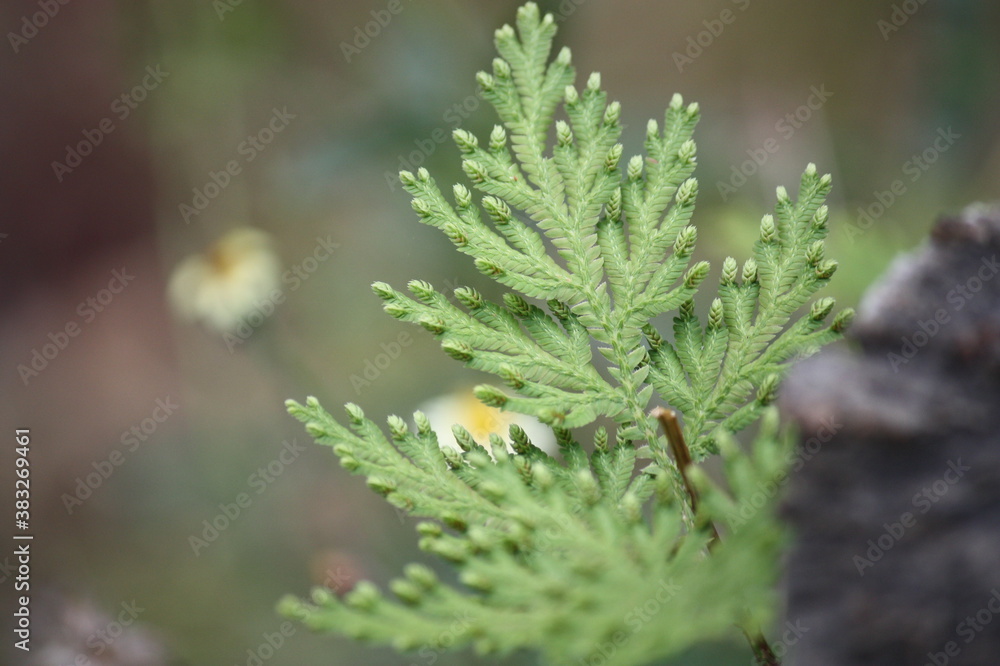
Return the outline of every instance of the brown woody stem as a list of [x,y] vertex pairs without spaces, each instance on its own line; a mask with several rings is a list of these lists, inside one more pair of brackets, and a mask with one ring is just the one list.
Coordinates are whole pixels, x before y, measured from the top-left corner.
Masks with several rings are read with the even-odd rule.
[[[685,488],[689,496],[692,513],[697,513],[699,501],[698,493],[687,473],[687,469],[693,462],[687,446],[676,414],[673,410],[657,407],[652,411],[652,416],[660,421],[666,436]],[[713,536],[710,547],[720,539],[717,529],[713,523],[709,523]]]
[[[687,468],[693,464],[690,452],[684,439],[677,415],[674,410],[657,407],[652,411],[652,416],[658,419],[666,436],[678,470],[681,476],[685,488],[689,496],[692,513],[697,514],[699,499],[697,490],[691,481],[687,473]],[[780,661],[773,651],[766,638],[759,632],[750,633],[744,629],[744,634],[750,644],[757,662],[762,666],[780,666]],[[722,540],[713,522],[709,521],[709,525],[712,532],[712,538],[709,542],[709,549]]]

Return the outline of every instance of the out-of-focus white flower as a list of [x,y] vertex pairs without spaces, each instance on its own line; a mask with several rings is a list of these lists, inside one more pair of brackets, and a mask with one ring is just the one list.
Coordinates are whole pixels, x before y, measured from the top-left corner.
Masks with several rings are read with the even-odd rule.
[[179,315],[191,321],[199,321],[223,333],[232,331],[263,302],[270,298],[279,285],[280,267],[278,258],[272,247],[270,236],[262,231],[250,228],[238,228],[229,232],[208,248],[206,252],[186,258],[176,267],[169,281],[168,293],[172,306]]
[[442,449],[447,447],[457,451],[461,450],[452,432],[452,426],[458,424],[467,429],[476,442],[488,449],[489,435],[494,432],[499,435],[510,445],[509,427],[513,424],[520,426],[525,432],[533,445],[552,455],[556,452],[557,446],[551,429],[532,417],[487,406],[480,402],[471,389],[458,391],[435,398],[423,404],[420,409],[427,417]]

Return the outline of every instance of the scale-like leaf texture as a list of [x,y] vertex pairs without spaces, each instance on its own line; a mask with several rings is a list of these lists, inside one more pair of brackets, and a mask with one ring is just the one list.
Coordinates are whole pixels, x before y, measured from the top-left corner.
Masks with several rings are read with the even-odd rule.
[[[373,287],[389,315],[429,330],[449,356],[498,378],[505,388],[483,384],[475,392],[485,404],[534,416],[555,430],[559,460],[533,446],[522,429],[510,429],[510,449],[496,433],[485,448],[460,426],[453,432],[462,451],[441,448],[426,416],[415,414],[415,430],[399,417],[390,417],[386,434],[352,404],[344,427],[311,397],[304,406],[289,400],[289,409],[319,442],[333,447],[343,466],[408,514],[428,520],[418,526],[421,547],[458,567],[463,588],[444,584],[424,565],[414,565],[390,585],[395,601],[365,582],[342,599],[319,589],[310,604],[288,598],[281,608],[313,627],[408,649],[472,646],[484,653],[536,648],[549,662],[639,664],[680,651],[702,640],[732,636],[738,624],[751,636],[769,620],[782,533],[768,504],[788,459],[788,438],[778,434],[772,403],[788,362],[839,337],[853,314],[843,310],[826,326],[834,299],[811,300],[837,269],[824,255],[830,178],[807,166],[795,202],[779,187],[774,214],[762,218],[759,239],[741,268],[733,257],[723,261],[718,292],[705,300],[706,319],[698,318],[699,288],[711,273],[708,262],[693,260],[698,231],[690,224],[698,191],[693,133],[700,110],[675,94],[661,123],[648,122],[644,153],[622,162],[620,104],[608,101],[597,73],[578,90],[568,48],[549,59],[556,23],[530,2],[518,10],[516,26],[498,29],[492,72],[477,75],[481,91],[501,119],[484,142],[461,128],[453,133],[469,183],[443,189],[425,168],[399,175],[420,221],[437,228],[486,275],[510,291],[496,303],[469,286],[454,290],[454,301],[424,281],[410,281],[407,294],[379,281]],[[693,462],[721,453],[728,489],[715,485],[695,466],[684,480],[649,409],[659,403],[678,412]],[[771,413],[753,447],[744,454],[730,436]],[[575,440],[574,429],[605,419],[586,448]],[[674,312],[671,336],[659,332],[657,319]]]

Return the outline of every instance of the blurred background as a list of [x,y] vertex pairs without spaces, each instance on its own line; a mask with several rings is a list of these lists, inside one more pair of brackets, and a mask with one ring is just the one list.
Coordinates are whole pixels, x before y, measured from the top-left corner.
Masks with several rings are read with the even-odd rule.
[[[493,30],[513,18],[518,2],[376,0],[257,2],[7,0],[0,9],[4,35],[0,127],[0,358],[4,438],[1,493],[13,495],[13,429],[31,429],[33,652],[6,654],[14,664],[486,664],[469,653],[400,655],[284,625],[273,609],[280,596],[323,584],[343,593],[361,576],[383,584],[411,560],[432,562],[418,551],[412,523],[348,474],[286,414],[282,401],[316,394],[335,415],[339,404],[355,400],[378,420],[442,396],[459,397],[482,378],[444,357],[429,335],[385,316],[368,285],[382,279],[398,287],[419,276],[444,289],[470,283],[491,293],[485,279],[436,230],[419,225],[394,177],[400,169],[427,166],[445,184],[462,178],[450,131],[459,124],[484,137],[495,119],[476,94],[474,72],[491,66]],[[555,0],[539,3],[560,22],[559,44],[572,46],[580,86],[592,70],[624,108],[626,155],[639,151],[647,118],[660,118],[674,91],[700,103],[698,259],[745,258],[779,183],[794,191],[808,161],[834,176],[829,254],[842,265],[830,293],[850,306],[899,251],[918,245],[937,215],[997,196],[999,180],[1000,6],[985,2],[731,0],[704,2]],[[675,664],[749,664],[747,649],[736,643],[705,646]],[[13,591],[12,548],[0,549],[0,579],[6,609]],[[514,655],[502,663],[534,664],[529,655]],[[3,517],[4,544],[13,525]]]

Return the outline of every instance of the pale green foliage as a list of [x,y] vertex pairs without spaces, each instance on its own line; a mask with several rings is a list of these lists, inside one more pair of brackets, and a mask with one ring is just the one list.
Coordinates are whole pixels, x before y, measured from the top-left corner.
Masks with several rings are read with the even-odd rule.
[[[559,463],[532,446],[517,427],[510,433],[516,453],[509,456],[498,435],[487,453],[461,428],[455,434],[465,453],[440,450],[426,418],[417,413],[415,433],[399,417],[389,417],[389,439],[353,405],[348,406],[350,428],[342,427],[313,400],[288,406],[318,441],[332,446],[346,468],[368,478],[368,485],[409,514],[439,521],[421,524],[422,547],[457,564],[467,591],[443,585],[424,567],[415,565],[391,587],[400,602],[388,602],[368,583],[342,600],[318,591],[313,606],[287,600],[285,609],[313,626],[411,649],[440,643],[444,634],[487,651],[535,647],[555,663],[588,655],[620,631],[628,638],[611,663],[636,664],[733,631],[733,623],[766,619],[781,533],[766,509],[707,553],[709,520],[725,526],[737,506],[770,484],[783,467],[785,440],[768,429],[746,456],[731,444],[730,435],[754,423],[773,400],[786,362],[837,338],[852,317],[848,309],[824,325],[835,303],[828,297],[813,302],[806,316],[791,319],[833,275],[837,263],[823,258],[830,179],[807,167],[795,202],[779,187],[774,215],[764,215],[752,256],[740,266],[730,257],[722,265],[718,297],[709,302],[705,324],[698,319],[693,298],[710,271],[708,262],[692,262],[697,232],[690,222],[696,197],[694,128],[699,109],[674,96],[661,125],[648,122],[644,156],[631,157],[622,170],[620,105],[608,102],[595,73],[578,92],[568,48],[549,60],[556,23],[530,3],[518,10],[517,27],[497,30],[493,73],[477,76],[484,96],[501,117],[485,145],[464,129],[454,132],[465,172],[481,199],[459,183],[447,197],[426,170],[399,175],[421,221],[438,228],[489,277],[512,290],[495,304],[468,286],[455,290],[456,305],[426,282],[412,281],[408,296],[381,282],[373,286],[389,314],[433,332],[449,355],[473,368],[494,374],[512,391],[480,385],[476,395],[490,405],[535,416],[555,429],[563,457]],[[683,415],[685,436],[696,462],[722,449],[731,498],[696,474],[707,497],[694,517],[656,422],[647,412],[655,404],[667,404]],[[630,613],[653,598],[660,583],[676,586],[644,630]],[[607,417],[615,436],[599,427],[591,454],[574,441],[571,430]],[[656,331],[654,318],[676,310],[670,340]],[[650,461],[636,474],[637,459]]]
[[369,486],[412,515],[442,520],[418,524],[421,548],[457,565],[466,591],[441,583],[427,566],[413,564],[389,586],[398,601],[387,599],[370,583],[362,583],[341,601],[324,588],[313,593],[313,606],[291,598],[282,602],[282,611],[316,630],[332,631],[409,650],[474,645],[479,652],[508,652],[523,647],[539,649],[553,665],[598,655],[602,644],[614,644],[615,656],[608,664],[641,664],[707,639],[734,635],[734,624],[752,614],[757,623],[769,620],[782,535],[770,510],[756,510],[785,468],[790,447],[788,439],[775,437],[776,413],[747,455],[725,437],[721,449],[732,488],[728,493],[696,474],[703,501],[697,522],[731,526],[724,540],[706,555],[709,531],[685,528],[674,492],[664,476],[632,475],[636,453],[626,441],[613,446],[599,429],[591,456],[565,430],[558,431],[563,464],[530,445],[516,425],[511,432],[516,453],[511,456],[496,438],[490,455],[463,432],[459,438],[469,450],[463,455],[440,449],[425,417],[417,413],[415,433],[399,418],[390,418],[388,437],[355,406],[349,405],[350,427],[341,426],[311,398],[304,406],[292,404],[290,410],[320,443],[332,445],[347,469],[368,475]]

